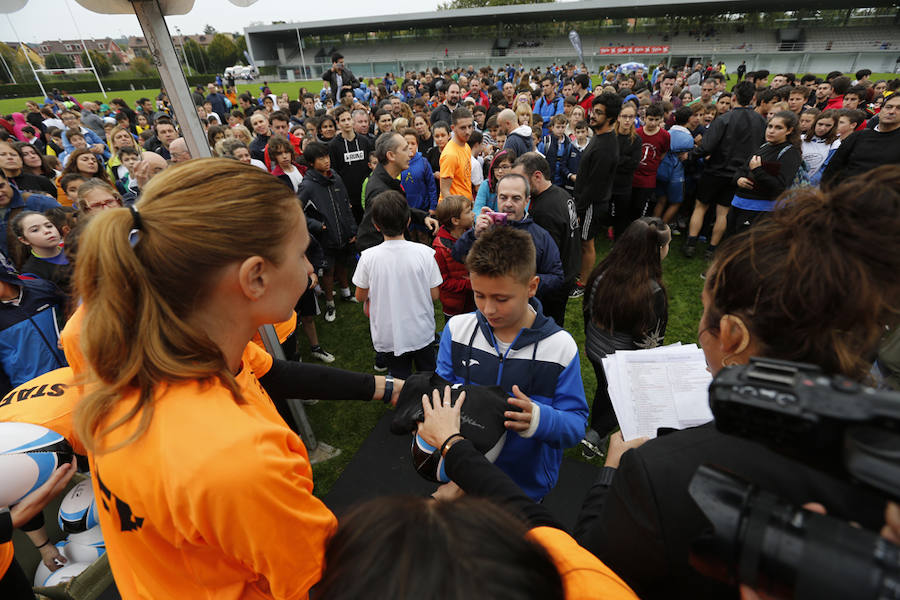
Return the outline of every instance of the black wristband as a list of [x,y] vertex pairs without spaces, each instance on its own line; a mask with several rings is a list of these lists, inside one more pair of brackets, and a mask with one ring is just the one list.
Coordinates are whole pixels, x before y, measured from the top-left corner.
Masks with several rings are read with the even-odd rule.
[[454,433],[447,438],[443,443],[440,448],[439,453],[442,458],[446,454],[448,444],[455,438],[459,437],[460,439],[465,437],[460,433]]
[[34,546],[38,549],[39,549],[49,544],[50,542],[49,537],[44,543]]
[[385,378],[384,392],[383,393],[382,401],[386,404],[390,403],[392,398],[394,385],[394,377],[391,375],[387,375]]

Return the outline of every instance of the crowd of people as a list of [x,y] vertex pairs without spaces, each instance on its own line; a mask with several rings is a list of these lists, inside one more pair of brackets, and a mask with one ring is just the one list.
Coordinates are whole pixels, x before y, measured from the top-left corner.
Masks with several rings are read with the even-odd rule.
[[[320,92],[275,95],[263,84],[258,96],[213,83],[193,96],[214,159],[193,157],[165,96],[104,104],[79,100],[59,91],[0,122],[0,212],[7,236],[0,236],[2,331],[0,420],[48,424],[47,408],[15,389],[51,371],[71,382],[53,425],[87,455],[112,571],[122,597],[364,597],[605,598],[724,597],[737,592],[690,569],[688,547],[706,523],[686,491],[695,468],[712,460],[796,503],[820,501],[832,515],[876,529],[884,525],[884,502],[751,442],[717,432],[713,423],[656,438],[623,441],[601,361],[614,352],[664,345],[670,302],[662,267],[674,238],[688,259],[705,243],[705,280],[702,302],[698,336],[711,372],[761,356],[809,363],[857,381],[887,386],[897,378],[896,331],[900,301],[900,80],[870,81],[871,71],[802,76],[746,71],[730,90],[723,65],[624,71],[611,64],[593,79],[584,65],[437,70],[362,82],[335,53]],[[498,386],[507,397],[502,448],[489,460],[459,431],[465,395],[451,403],[449,388],[422,398],[421,448],[440,457],[447,478],[430,499],[375,499],[338,520],[312,492],[313,475],[302,439],[288,426],[286,399],[379,400],[394,406],[412,372],[434,372],[452,386]],[[52,570],[64,563],[34,513],[71,474],[68,468],[0,521],[0,596],[31,598],[27,579],[13,559],[7,530],[23,526]],[[316,331],[352,309],[366,313],[376,376],[298,361],[299,324],[316,360],[330,364],[336,357],[321,345]],[[563,451],[582,442],[585,454],[605,463],[570,533],[541,504],[558,480]],[[261,325],[275,324],[287,359],[269,357],[254,334]],[[580,297],[586,343],[581,350],[566,327],[566,307]],[[581,351],[594,367],[598,385],[589,403],[580,368]],[[595,240],[604,235],[614,244],[598,264]],[[436,337],[436,301],[447,322]]]

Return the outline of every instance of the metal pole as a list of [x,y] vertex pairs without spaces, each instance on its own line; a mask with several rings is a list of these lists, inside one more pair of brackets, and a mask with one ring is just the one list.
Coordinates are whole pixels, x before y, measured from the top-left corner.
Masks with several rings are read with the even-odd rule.
[[17,82],[13,73],[10,67],[7,62],[3,56],[2,52],[0,52],[0,61],[2,61],[5,68],[10,76],[11,79],[13,84],[16,84]]
[[189,150],[193,158],[211,157],[209,145],[191,96],[190,90],[179,63],[171,37],[159,5],[158,0],[130,0],[141,26],[155,64],[159,71],[162,83],[166,90]]
[[295,28],[298,40],[298,45],[300,53],[301,61],[302,65],[303,73],[302,79],[307,79],[308,77],[307,72],[303,50],[303,46],[301,37],[299,32],[299,28]]
[[38,85],[45,99],[47,96],[46,92],[36,72],[28,54],[28,48],[21,41],[13,25],[8,13],[7,13],[6,17],[11,28],[20,46]]
[[192,73],[191,72],[192,68],[187,55],[184,41],[184,37],[179,27],[176,27],[176,31],[181,39],[181,45],[182,53],[189,77]]
[[66,5],[73,23],[75,25],[76,31],[82,43],[86,55],[97,80],[99,86],[104,98],[108,97],[100,78],[89,51],[72,12],[68,0],[65,1]]

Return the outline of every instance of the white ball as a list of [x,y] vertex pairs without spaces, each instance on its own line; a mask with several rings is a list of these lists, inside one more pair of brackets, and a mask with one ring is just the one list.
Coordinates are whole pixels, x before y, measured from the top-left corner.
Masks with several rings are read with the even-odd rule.
[[58,515],[58,524],[61,530],[68,533],[79,533],[95,527],[99,523],[96,504],[90,480],[84,480],[72,487],[61,502]]
[[49,578],[52,573],[48,567],[41,560],[37,567],[34,578],[34,586],[38,587],[43,586],[45,581]]
[[27,495],[45,483],[59,467],[71,462],[73,454],[72,448],[62,435],[40,426],[26,423],[0,423],[0,506],[14,505]]
[[70,581],[72,579],[90,567],[90,563],[71,563],[53,572],[41,585],[45,587],[49,587]]
[[104,554],[106,550],[100,527],[96,526],[89,530],[81,533],[71,534],[62,544],[60,550],[69,561],[76,562],[92,562]]

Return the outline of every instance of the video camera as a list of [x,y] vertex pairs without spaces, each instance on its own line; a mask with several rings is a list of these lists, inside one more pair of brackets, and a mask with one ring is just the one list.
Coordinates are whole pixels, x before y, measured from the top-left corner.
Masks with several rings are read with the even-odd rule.
[[[900,548],[874,533],[850,525],[839,519],[798,508],[720,468],[704,464],[694,475],[688,492],[711,523],[714,531],[694,541],[690,564],[705,575],[730,584],[746,584],[769,597],[806,599],[849,598],[900,598]],[[719,431],[757,441],[786,456],[853,483],[865,485],[890,498],[900,500],[900,393],[877,391],[840,376],[828,377],[817,366],[771,359],[752,358],[749,364],[722,369],[709,388],[710,405]]]

